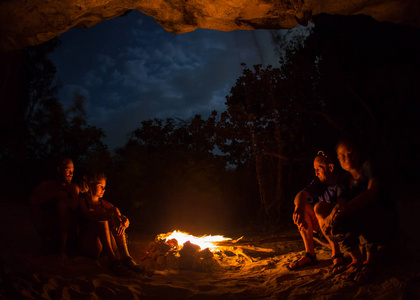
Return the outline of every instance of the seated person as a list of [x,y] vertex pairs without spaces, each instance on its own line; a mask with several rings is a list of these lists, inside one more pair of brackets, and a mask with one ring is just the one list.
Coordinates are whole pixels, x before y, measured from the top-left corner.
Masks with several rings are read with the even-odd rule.
[[[77,209],[79,189],[77,185],[71,182],[73,177],[74,167],[72,160],[69,158],[59,158],[57,166],[57,179],[44,181],[35,188],[30,197],[31,211],[31,218],[34,225],[41,237],[41,243],[50,250],[59,253],[59,259],[65,259],[67,256],[68,249],[75,246],[77,238],[77,227],[74,222],[73,217]],[[68,243],[69,237],[69,233],[73,243]]]
[[[314,160],[314,168],[316,177],[305,189],[298,193],[294,200],[295,206],[293,217],[294,222],[298,227],[304,243],[306,252],[300,259],[291,263],[288,267],[291,271],[305,266],[317,264],[316,253],[315,255],[313,233],[318,231],[324,227],[319,224],[323,224],[325,219],[331,212],[337,200],[336,193],[337,183],[340,177],[340,173],[336,169],[332,159],[320,150]],[[344,257],[340,250],[339,246],[336,242],[332,240],[330,236],[323,232],[332,250],[333,268],[332,273],[343,271],[345,264]]]
[[[129,224],[128,218],[120,213],[119,209],[107,201],[102,199],[105,191],[106,183],[106,176],[102,173],[95,173],[85,178],[88,190],[79,197],[81,214],[80,223],[80,234],[79,247],[82,254],[93,258],[97,258],[103,255],[107,256],[110,270],[119,275],[128,275],[128,269],[140,273],[144,271],[143,267],[135,262],[130,255],[127,247],[125,231]],[[119,258],[116,256],[119,252]]]
[[[332,230],[332,233],[342,238],[343,248],[349,252],[352,258],[352,262],[342,276],[342,278],[352,280],[361,281],[369,278],[374,270],[374,266],[378,263],[377,258],[378,246],[385,246],[389,244],[392,237],[396,234],[397,224],[397,217],[395,212],[390,209],[389,193],[384,193],[380,186],[380,180],[369,160],[362,160],[360,151],[351,141],[343,140],[337,144],[337,155],[342,168],[347,171],[339,185],[337,192],[338,204],[334,208],[330,218],[324,223],[327,228],[326,231]],[[361,237],[366,247],[366,258],[361,254],[359,242]]]

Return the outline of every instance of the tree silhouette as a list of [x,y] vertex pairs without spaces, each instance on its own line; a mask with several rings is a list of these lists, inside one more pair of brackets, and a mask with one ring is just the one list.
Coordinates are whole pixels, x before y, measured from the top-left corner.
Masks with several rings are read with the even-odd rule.
[[59,44],[59,39],[55,39],[42,45],[25,49],[26,58],[25,63],[25,76],[22,81],[21,92],[22,96],[19,100],[19,105],[13,131],[8,133],[9,139],[5,138],[0,159],[5,168],[2,168],[2,177],[8,179],[15,185],[21,185],[25,191],[29,191],[42,179],[55,176],[55,168],[56,158],[65,155],[70,156],[76,162],[86,161],[92,152],[99,153],[108,153],[107,147],[100,140],[105,136],[102,130],[87,124],[84,106],[85,98],[81,95],[76,94],[72,105],[68,110],[64,110],[62,105],[56,95],[58,88],[55,82],[56,70],[48,56]]

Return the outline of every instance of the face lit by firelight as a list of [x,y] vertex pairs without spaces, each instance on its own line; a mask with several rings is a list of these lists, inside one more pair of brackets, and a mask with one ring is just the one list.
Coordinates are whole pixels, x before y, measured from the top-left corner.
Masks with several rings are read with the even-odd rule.
[[101,198],[102,198],[105,192],[106,184],[106,180],[104,179],[99,179],[99,180],[90,184],[90,189],[92,196],[92,197],[100,199]]
[[65,183],[69,184],[72,180],[74,171],[74,165],[72,161],[73,160],[68,159],[68,160],[63,161],[61,165],[57,168],[58,175],[60,179],[61,180]]
[[356,150],[350,145],[346,143],[342,143],[337,146],[337,157],[343,170],[348,171],[357,169],[359,162],[359,158]]
[[327,182],[332,173],[332,166],[330,165],[328,166],[324,163],[326,162],[319,157],[316,157],[314,161],[314,168],[315,174],[319,179],[322,182]]

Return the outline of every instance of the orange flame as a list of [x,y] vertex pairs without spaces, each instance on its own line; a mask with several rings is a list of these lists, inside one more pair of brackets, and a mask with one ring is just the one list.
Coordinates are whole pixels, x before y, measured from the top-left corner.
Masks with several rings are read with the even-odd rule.
[[172,239],[177,239],[178,245],[182,245],[189,240],[192,244],[198,245],[202,249],[209,248],[210,251],[214,251],[218,249],[217,243],[219,242],[232,240],[231,238],[227,238],[220,235],[205,235],[197,237],[181,231],[176,230],[165,234],[160,234],[156,237],[160,240],[164,240],[166,242]]

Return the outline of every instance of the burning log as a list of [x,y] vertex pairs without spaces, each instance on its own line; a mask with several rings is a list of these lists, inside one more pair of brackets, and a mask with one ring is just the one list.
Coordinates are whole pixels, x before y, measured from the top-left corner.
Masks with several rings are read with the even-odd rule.
[[199,251],[200,249],[201,248],[197,245],[192,244],[190,241],[188,241],[184,243],[182,248],[179,252],[180,256],[180,265],[181,269],[192,269],[194,258],[198,256],[196,255]]
[[255,247],[245,244],[239,245],[238,240],[234,240],[220,236],[209,236],[195,237],[175,230],[173,233],[161,234],[156,237],[155,241],[150,243],[147,249],[148,255],[144,258],[143,263],[147,268],[161,270],[167,269],[204,271],[205,272],[220,270],[222,266],[229,267],[233,264],[244,264],[253,262],[251,255],[258,258],[263,256],[272,255],[275,250]]
[[161,270],[166,269],[186,270],[207,271],[218,269],[221,268],[214,258],[214,255],[208,248],[201,250],[200,246],[193,244],[189,241],[185,242],[180,250],[178,252],[178,243],[173,242],[169,243],[161,240],[159,241],[151,242],[148,246],[147,250],[148,254],[142,262],[149,268]]

